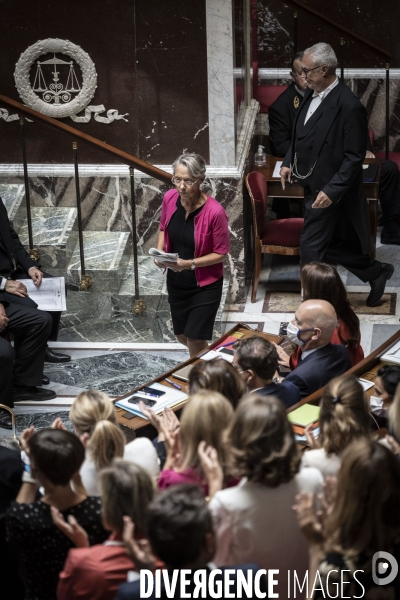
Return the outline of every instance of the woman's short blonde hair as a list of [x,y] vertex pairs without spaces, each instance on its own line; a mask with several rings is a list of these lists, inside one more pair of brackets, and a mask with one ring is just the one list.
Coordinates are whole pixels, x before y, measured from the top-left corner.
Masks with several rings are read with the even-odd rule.
[[292,427],[287,418],[285,407],[280,400],[272,396],[262,396],[254,393],[248,395],[240,402],[233,419],[229,437],[234,466],[237,475],[241,477],[247,477],[250,481],[259,483],[269,487],[276,487],[283,483],[291,481],[299,469],[300,460]]
[[90,437],[86,446],[98,469],[109,466],[114,457],[122,457],[124,452],[125,438],[117,423],[116,415],[114,405],[111,400],[105,393],[95,390],[88,390],[78,395],[71,407],[69,417],[74,427],[78,434],[88,433]]
[[149,473],[139,465],[120,459],[115,459],[110,466],[100,471],[99,476],[99,481],[101,496],[103,524],[121,533],[123,529],[123,516],[130,516],[135,526],[135,534],[143,535],[145,528],[145,519],[148,505],[154,496],[154,483]]
[[333,453],[338,455],[353,441],[369,433],[371,421],[369,410],[368,401],[361,384],[355,376],[349,375],[338,377],[330,381],[325,388],[321,398],[320,427],[320,442],[327,454]]
[[191,467],[200,469],[200,464],[198,456],[198,445],[202,440],[216,449],[220,463],[225,468],[227,464],[226,438],[225,433],[230,424],[233,413],[232,405],[223,395],[218,392],[206,390],[201,390],[190,396],[182,414],[180,433],[181,454],[180,469]]

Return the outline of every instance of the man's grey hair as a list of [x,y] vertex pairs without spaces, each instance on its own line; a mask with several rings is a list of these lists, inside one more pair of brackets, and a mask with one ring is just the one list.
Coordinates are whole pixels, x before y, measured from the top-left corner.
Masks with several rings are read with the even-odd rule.
[[204,159],[201,155],[194,153],[184,153],[177,158],[172,165],[173,174],[175,174],[176,167],[180,164],[182,164],[187,167],[190,176],[194,179],[198,179],[203,176],[206,172],[206,164]]
[[304,54],[311,54],[315,65],[319,65],[321,66],[326,65],[331,73],[334,74],[336,70],[338,62],[336,55],[333,49],[329,44],[323,43],[318,43],[308,48],[304,52]]

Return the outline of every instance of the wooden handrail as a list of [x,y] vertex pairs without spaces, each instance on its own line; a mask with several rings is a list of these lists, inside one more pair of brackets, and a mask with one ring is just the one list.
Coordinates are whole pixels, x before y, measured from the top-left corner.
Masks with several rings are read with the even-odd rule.
[[288,2],[315,16],[316,16],[326,22],[355,39],[356,39],[380,54],[389,62],[393,58],[392,54],[355,32],[331,19],[318,11],[304,4],[298,0],[284,0],[284,4]]
[[28,117],[39,120],[45,125],[79,139],[99,148],[114,157],[119,159],[130,167],[137,168],[141,171],[167,184],[171,184],[171,175],[167,172],[139,159],[132,155],[106,143],[75,128],[58,121],[24,105],[5,96],[0,94],[0,103],[12,108]]

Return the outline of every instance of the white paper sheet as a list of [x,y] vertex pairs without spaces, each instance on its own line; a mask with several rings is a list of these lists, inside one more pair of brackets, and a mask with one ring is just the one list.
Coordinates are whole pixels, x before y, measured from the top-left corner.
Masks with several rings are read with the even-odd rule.
[[280,178],[280,169],[282,165],[283,161],[277,161],[275,165],[275,167],[273,173],[273,178]]
[[233,355],[218,351],[212,350],[210,350],[205,354],[201,356],[201,360],[204,360],[208,361],[217,358],[221,358],[229,362],[232,362],[234,357]]
[[362,386],[364,391],[366,391],[375,385],[374,384],[374,383],[368,380],[367,380],[360,378],[359,377],[359,382],[360,382]]
[[26,286],[29,297],[38,305],[38,309],[46,311],[66,311],[65,281],[64,277],[54,277],[52,278],[43,278],[40,285],[37,289],[32,279],[28,279],[18,280]]
[[389,349],[386,353],[381,356],[381,360],[387,362],[396,364],[400,364],[400,342],[397,342],[396,344]]
[[177,262],[178,254],[176,253],[167,253],[162,251],[155,248],[151,248],[148,250],[148,254],[157,260],[160,264],[164,264],[166,262],[170,262],[175,263]]

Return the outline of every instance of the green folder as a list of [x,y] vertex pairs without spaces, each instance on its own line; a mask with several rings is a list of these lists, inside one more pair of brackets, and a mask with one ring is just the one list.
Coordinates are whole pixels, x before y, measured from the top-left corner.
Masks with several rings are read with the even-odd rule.
[[320,407],[309,404],[305,404],[292,412],[288,413],[288,418],[291,423],[297,425],[304,427],[319,420]]

